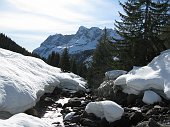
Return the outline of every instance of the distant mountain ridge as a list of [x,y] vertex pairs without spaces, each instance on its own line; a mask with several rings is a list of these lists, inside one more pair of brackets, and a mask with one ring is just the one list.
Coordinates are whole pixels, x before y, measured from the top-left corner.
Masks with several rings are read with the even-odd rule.
[[[69,54],[83,57],[84,53],[89,54],[84,57],[83,59],[87,58],[93,51],[98,43],[104,32],[105,31],[97,27],[95,27],[87,28],[81,25],[76,33],[76,34],[69,35],[65,35],[59,34],[51,35],[37,48],[32,52],[39,55],[42,57],[47,58],[52,52],[53,51],[57,52],[61,54],[63,51],[63,49],[67,47],[69,52]],[[120,38],[113,29],[107,29],[107,33],[109,38],[111,39],[112,37],[116,38]],[[89,52],[91,53],[88,53]]]

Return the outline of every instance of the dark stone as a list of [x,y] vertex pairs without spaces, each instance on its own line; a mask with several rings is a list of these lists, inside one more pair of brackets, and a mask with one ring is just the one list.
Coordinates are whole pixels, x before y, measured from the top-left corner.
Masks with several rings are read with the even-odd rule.
[[137,97],[137,96],[133,94],[129,94],[127,98],[127,105],[132,105],[135,101]]
[[126,106],[127,104],[127,100],[128,94],[122,92],[121,88],[118,86],[114,85],[113,92],[112,100],[121,105]]
[[58,103],[57,106],[58,108],[62,108],[62,104],[60,103]]
[[135,127],[150,127],[148,125],[148,121],[144,121],[140,123]]
[[84,110],[80,110],[82,109],[78,110],[75,114],[76,115],[82,115],[84,112]]
[[114,81],[112,80],[107,80],[102,83],[100,85],[96,92],[96,93],[98,96],[99,97],[103,97],[109,99],[111,98],[113,93],[113,89]]
[[64,121],[64,124],[65,126],[70,124],[70,121]]
[[38,117],[38,111],[34,108],[32,108],[25,111],[26,114]]
[[133,106],[140,107],[144,106],[146,104],[142,101],[143,97],[143,93],[139,94],[137,97],[136,95],[136,99],[134,103],[133,102]]
[[98,124],[94,121],[91,120],[87,118],[83,118],[82,120],[81,118],[81,123],[83,126],[94,127],[98,127]]
[[92,97],[89,95],[88,94],[85,98],[85,100],[92,100]]
[[131,114],[133,115],[130,116],[130,120],[132,124],[133,125],[137,125],[137,123],[138,123],[144,119],[144,117],[141,112],[137,112],[137,111]]
[[70,93],[67,91],[63,91],[62,90],[61,95],[65,97],[70,97]]
[[130,123],[129,117],[124,115],[125,116],[121,116],[123,117],[119,120],[115,121],[111,123],[110,122],[110,127],[130,127],[131,125],[131,121]]
[[110,126],[108,121],[104,118],[101,120],[100,119],[99,126],[100,127],[109,127]]
[[55,122],[51,124],[55,124],[59,125],[61,123],[59,122]]
[[90,114],[87,114],[86,118],[88,118],[92,120],[100,120],[100,118],[99,118],[95,115],[92,113],[88,113]]
[[163,107],[165,108],[161,108],[161,112],[164,114],[168,114],[168,110],[169,112],[170,110],[168,107]]
[[82,114],[82,116],[83,118],[87,118],[88,117],[88,113],[84,111]]
[[149,108],[144,106],[141,108],[141,112],[146,114],[148,112]]
[[49,97],[45,97],[44,102],[46,105],[51,105],[56,102],[51,98]]
[[70,126],[68,127],[79,127],[76,123],[72,123],[68,125]]
[[156,121],[151,118],[149,120],[148,126],[149,124],[149,127],[161,127],[161,125],[156,122]]
[[71,112],[69,108],[63,108],[63,110],[61,110],[61,114],[65,114],[63,113],[67,114]]
[[80,109],[81,111],[81,109],[77,107],[73,107],[73,110],[74,112],[78,112]]
[[69,103],[64,104],[63,108],[64,107],[79,107],[81,104],[81,100],[77,98],[72,98],[67,102]]
[[77,123],[80,122],[81,116],[77,115],[76,115],[72,117],[70,121],[73,123]]
[[62,89],[57,87],[56,87],[53,92],[52,94],[55,95],[60,95],[62,91]]
[[78,92],[74,93],[73,97],[80,97],[78,98],[82,97],[85,97],[85,92],[83,91],[76,91]]
[[99,96],[93,95],[91,99],[94,100],[96,100],[98,97]]
[[157,112],[153,110],[155,109],[151,109],[147,111],[146,114],[147,115],[149,116],[150,115],[156,114],[154,113]]

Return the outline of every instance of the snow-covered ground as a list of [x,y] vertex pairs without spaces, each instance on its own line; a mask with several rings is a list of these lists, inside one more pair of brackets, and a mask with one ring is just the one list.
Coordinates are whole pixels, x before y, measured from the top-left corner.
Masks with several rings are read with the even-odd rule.
[[120,85],[122,87],[124,92],[130,94],[138,94],[142,91],[144,91],[150,89],[151,89],[158,93],[162,96],[166,98],[166,99],[170,99],[170,49],[163,52],[158,56],[153,59],[147,66],[141,67],[136,67],[129,72],[128,74],[124,75],[121,76],[116,79],[115,82],[116,85]]
[[85,91],[86,81],[82,78],[74,74],[70,73],[63,73],[59,68],[55,68],[48,65],[46,63],[39,59],[27,56],[23,56],[23,55],[6,50],[0,48],[0,61],[1,59],[0,66],[0,112],[8,112],[12,114],[23,112],[28,109],[34,106],[36,103],[45,92],[52,92],[56,86],[57,87],[58,87],[71,90],[77,90],[75,91],[81,90]]
[[107,118],[105,119],[109,122],[113,122],[117,120],[121,119],[122,116],[124,112],[124,110],[121,106],[116,103],[112,101],[101,101],[97,102],[91,102],[86,106],[85,111],[88,113],[92,113],[96,115],[98,117],[102,119],[103,118]]
[[33,117],[33,116],[22,113],[18,113],[20,114],[17,114],[13,116],[6,120],[0,120],[0,126],[3,127],[53,127],[53,126],[36,117]]

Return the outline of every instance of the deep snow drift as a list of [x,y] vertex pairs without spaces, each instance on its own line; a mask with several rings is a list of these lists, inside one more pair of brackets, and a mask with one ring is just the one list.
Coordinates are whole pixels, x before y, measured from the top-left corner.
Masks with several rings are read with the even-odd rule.
[[17,114],[13,116],[6,120],[0,120],[0,126],[3,127],[54,127],[46,123],[42,120],[36,117],[33,117],[33,116],[22,113],[18,113],[20,114]]
[[59,68],[55,68],[48,65],[46,63],[39,59],[27,56],[23,56],[23,55],[6,50],[0,48],[0,102],[0,112],[10,112],[11,114],[15,114],[21,112],[23,112],[28,109],[34,106],[36,103],[45,92],[52,92],[56,86],[61,88],[78,91],[76,90],[81,90],[85,91],[86,82],[80,77],[74,74],[70,73],[62,73],[60,69]]
[[142,67],[136,67],[129,72],[128,74],[124,75],[121,76],[116,79],[115,82],[116,85],[120,85],[123,89],[124,92],[130,94],[138,94],[142,91],[146,90],[151,89],[158,93],[162,96],[168,99],[170,99],[170,50],[167,50],[163,52],[158,56],[156,57],[146,66]]
[[121,119],[122,116],[124,112],[124,110],[121,106],[116,103],[112,101],[102,101],[98,102],[92,102],[88,103],[88,104],[85,109],[86,112],[88,113],[92,113],[96,115],[98,117],[102,119],[103,118],[107,118],[105,119],[109,122],[113,122],[117,120]]

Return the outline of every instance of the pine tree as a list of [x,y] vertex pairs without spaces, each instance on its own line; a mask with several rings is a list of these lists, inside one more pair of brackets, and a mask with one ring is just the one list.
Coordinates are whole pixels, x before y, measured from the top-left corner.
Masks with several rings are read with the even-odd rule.
[[97,46],[95,50],[93,55],[93,59],[92,66],[89,68],[88,73],[88,77],[89,83],[94,85],[95,88],[95,84],[97,86],[102,82],[104,77],[104,73],[109,70],[113,69],[114,62],[113,57],[113,42],[109,41],[108,37],[107,36],[107,32],[105,27],[104,33]]
[[[162,27],[166,25],[168,22],[168,12],[169,0],[156,0],[158,1],[150,0],[129,0],[124,4],[120,3],[124,10],[125,14],[119,13],[121,18],[121,21],[116,21],[116,25],[115,23],[117,33],[122,37],[122,40],[118,40],[117,45],[123,45],[119,47],[121,47],[126,50],[127,53],[131,55],[125,59],[122,58],[124,62],[129,60],[130,59],[131,59],[131,63],[133,63],[136,65],[144,65],[150,61],[154,56],[158,54],[162,51],[166,49],[166,48],[163,41],[159,37],[162,31],[161,32]],[[121,48],[119,50],[121,53]]]
[[79,63],[79,65],[77,67],[77,71],[78,75],[86,79],[87,77],[88,70],[87,69],[86,65],[82,62],[83,63]]
[[60,54],[53,51],[48,57],[47,59],[47,63],[52,66],[57,67],[59,66],[60,56]]
[[170,48],[170,21],[169,24],[161,29],[163,30],[161,31],[164,31],[160,36],[161,39],[164,40],[165,40],[165,45],[167,49]]
[[110,41],[109,40],[107,36],[107,32],[105,27],[104,32],[104,33],[102,37],[99,42],[99,43],[96,48],[93,55],[93,61],[92,66],[97,67],[99,67],[101,69],[103,66],[103,70],[105,68],[110,68],[112,66],[113,60],[113,54],[112,49],[113,51],[112,47],[113,49],[113,43]]
[[69,71],[70,71],[70,59],[69,61],[70,57],[69,59],[68,49],[66,48],[65,48],[61,56],[60,63],[61,64],[59,64],[61,69],[66,72]]
[[70,61],[71,65],[70,71],[74,73],[74,74],[78,74],[77,69],[77,63],[75,59],[76,58],[72,58]]

